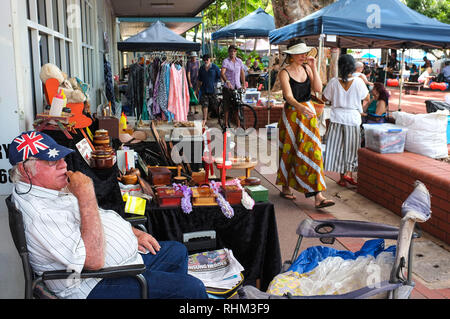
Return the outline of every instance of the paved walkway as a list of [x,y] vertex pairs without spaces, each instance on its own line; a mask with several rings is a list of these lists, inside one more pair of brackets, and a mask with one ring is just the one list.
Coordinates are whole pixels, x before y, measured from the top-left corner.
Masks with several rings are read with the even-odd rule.
[[[418,94],[414,91],[410,92],[414,94],[405,94],[404,90],[402,94],[401,111],[416,114],[420,114],[427,113],[426,109],[425,100],[435,100],[444,101],[446,94],[450,94],[450,91],[428,90],[421,90]],[[397,111],[399,104],[399,88],[387,87],[387,89],[391,95],[389,101],[389,108],[390,112]]]
[[[334,183],[338,179],[338,175],[330,172],[326,173],[327,190],[325,194],[336,202],[335,206],[320,210],[314,208],[312,199],[306,199],[302,194],[294,192],[297,200],[293,201],[284,199],[279,196],[280,186],[275,185],[276,173],[260,175],[261,168],[257,167],[251,175],[261,177],[263,185],[269,189],[269,199],[275,206],[281,253],[283,261],[290,259],[296,243],[297,237],[295,233],[297,227],[301,221],[307,218],[316,219],[344,219],[368,221],[388,224],[396,226],[400,226],[400,217],[360,195],[356,191],[356,187],[346,189]],[[415,255],[413,261],[413,276],[416,286],[411,295],[411,299],[450,299],[450,246],[425,233],[422,238],[415,241]],[[448,92],[432,91],[422,91],[417,95],[402,95],[402,111],[413,113],[426,113],[425,99],[443,100]],[[354,238],[338,238],[332,246],[334,248],[355,251],[359,250],[366,239]],[[391,93],[390,104],[391,111],[396,111],[398,106],[398,89],[388,88]],[[303,250],[314,245],[322,245],[317,239],[304,239],[301,248]],[[396,243],[395,241],[386,241],[386,247]],[[210,127],[215,126],[214,120],[207,123]]]

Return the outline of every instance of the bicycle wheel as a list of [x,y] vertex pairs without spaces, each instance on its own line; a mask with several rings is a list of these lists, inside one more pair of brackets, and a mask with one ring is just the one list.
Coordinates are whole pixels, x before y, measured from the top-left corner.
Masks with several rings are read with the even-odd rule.
[[222,129],[223,130],[225,129],[225,125],[224,110],[223,99],[219,99],[221,100],[218,100],[217,107],[218,122],[220,126]]
[[246,104],[241,104],[239,108],[235,109],[230,115],[232,116],[229,122],[229,127],[234,135],[247,135],[251,133],[256,129],[257,125],[257,115],[255,110],[250,105]]

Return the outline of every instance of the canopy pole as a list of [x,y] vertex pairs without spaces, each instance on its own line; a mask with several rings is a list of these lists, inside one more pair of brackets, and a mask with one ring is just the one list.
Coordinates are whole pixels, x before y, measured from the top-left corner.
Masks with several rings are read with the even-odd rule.
[[387,48],[386,52],[385,67],[384,69],[385,71],[384,85],[386,88],[387,80],[387,75],[388,61],[389,55],[389,51]]
[[319,57],[317,69],[317,70],[320,77],[321,65],[322,61],[323,49],[325,35],[323,34],[321,34],[319,38]]
[[402,56],[400,68],[400,85],[399,98],[398,111],[401,111],[401,102],[402,98],[403,80],[403,73],[405,57],[405,50],[403,47],[402,52]]
[[271,61],[272,61],[271,54],[271,44],[269,40],[269,56],[268,75],[268,99],[267,103],[268,111],[268,119],[267,123],[269,126],[270,122],[270,115],[271,107],[270,103],[271,97],[271,66],[272,68]]

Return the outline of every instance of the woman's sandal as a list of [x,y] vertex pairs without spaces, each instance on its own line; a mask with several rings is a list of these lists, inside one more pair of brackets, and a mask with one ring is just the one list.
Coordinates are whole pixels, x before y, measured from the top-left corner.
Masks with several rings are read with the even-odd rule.
[[340,181],[336,182],[337,184],[343,187],[346,187],[347,185],[346,180],[338,180]]
[[286,193],[280,192],[280,197],[291,200],[295,200],[296,198],[294,194],[292,193]]
[[343,177],[345,181],[347,181],[349,184],[353,185],[357,185],[357,182],[351,177],[346,176],[344,175]]
[[328,207],[335,205],[335,204],[336,203],[331,200],[327,199],[323,199],[319,204],[320,205],[316,205],[315,208],[318,209]]

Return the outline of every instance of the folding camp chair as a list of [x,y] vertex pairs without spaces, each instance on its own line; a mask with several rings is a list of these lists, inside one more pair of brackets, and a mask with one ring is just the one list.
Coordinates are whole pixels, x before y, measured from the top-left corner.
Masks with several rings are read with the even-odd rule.
[[[416,222],[425,222],[431,216],[430,205],[430,194],[422,182],[416,180],[416,185],[414,190],[402,205],[402,220],[399,228],[393,226],[375,223],[350,220],[304,220],[299,226],[296,232],[299,236],[291,261],[284,262],[282,272],[286,271],[297,257],[303,237],[310,237],[319,238],[322,243],[332,244],[336,237],[351,237],[372,238],[397,239],[397,244],[395,260],[390,275],[390,279],[376,285],[368,286],[340,295],[294,296],[290,295],[280,296],[265,293],[252,286],[244,286],[239,290],[240,297],[244,299],[284,299],[288,298],[301,299],[363,299],[383,295],[390,299],[407,299],[415,285],[412,279],[412,239],[420,237],[418,233],[413,232]],[[407,270],[407,277],[403,276]]]
[[[22,262],[25,280],[25,299],[58,299],[46,286],[45,282],[49,280],[71,279],[75,273],[65,270],[47,271],[39,276],[33,272],[29,258],[24,226],[22,215],[13,202],[10,195],[5,200],[7,205],[9,216],[9,224],[11,233],[13,240]],[[105,268],[95,271],[83,271],[77,276],[79,279],[94,278],[115,278],[128,276],[136,278],[140,285],[142,298],[147,300],[147,282],[145,278],[142,274],[147,268],[144,264],[130,265]]]

